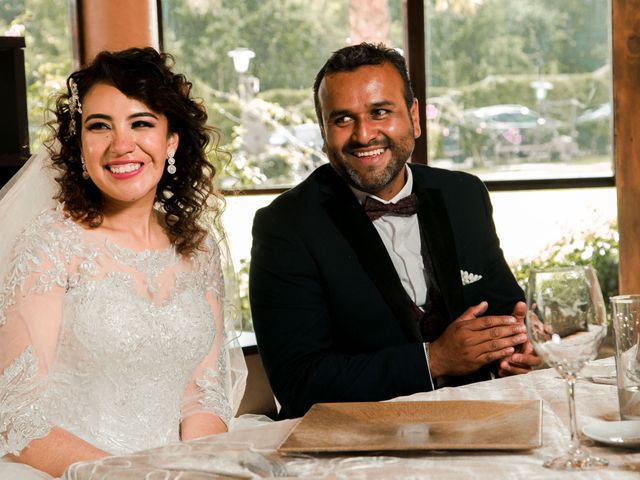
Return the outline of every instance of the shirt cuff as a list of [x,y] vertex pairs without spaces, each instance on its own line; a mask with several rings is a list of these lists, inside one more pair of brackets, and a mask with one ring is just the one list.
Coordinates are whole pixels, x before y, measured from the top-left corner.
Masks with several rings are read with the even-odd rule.
[[434,382],[432,376],[431,376],[429,360],[429,342],[428,342],[423,343],[423,344],[425,355],[426,362],[427,366],[427,373],[429,377],[429,381],[431,386],[431,390],[435,390]]

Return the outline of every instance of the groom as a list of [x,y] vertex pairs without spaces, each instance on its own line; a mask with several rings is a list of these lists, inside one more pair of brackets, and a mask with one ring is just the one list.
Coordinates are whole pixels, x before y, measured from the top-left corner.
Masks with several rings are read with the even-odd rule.
[[525,336],[523,295],[502,255],[492,219],[492,209],[486,189],[480,180],[470,175],[407,163],[420,133],[418,103],[414,98],[402,55],[381,45],[359,44],[336,51],[318,73],[314,86],[315,106],[330,164],[319,167],[310,177],[257,213],[254,219],[250,287],[252,313],[258,344],[271,385],[282,407],[280,418],[302,416],[315,402],[376,401],[452,385],[526,372],[539,362]]

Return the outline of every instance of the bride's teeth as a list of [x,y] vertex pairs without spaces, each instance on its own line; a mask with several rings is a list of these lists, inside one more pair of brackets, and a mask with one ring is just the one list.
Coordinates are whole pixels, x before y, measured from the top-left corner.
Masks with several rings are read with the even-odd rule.
[[110,171],[117,174],[122,174],[131,172],[136,170],[140,168],[141,164],[137,163],[129,163],[131,164],[119,165],[115,165],[109,166]]
[[358,157],[362,157],[378,155],[382,154],[384,152],[384,148],[380,148],[372,151],[362,152],[356,152],[356,156]]

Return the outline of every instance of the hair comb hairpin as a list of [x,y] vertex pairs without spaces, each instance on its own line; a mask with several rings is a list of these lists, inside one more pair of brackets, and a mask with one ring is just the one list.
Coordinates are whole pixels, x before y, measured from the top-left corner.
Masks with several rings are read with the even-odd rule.
[[69,98],[70,123],[69,126],[69,135],[72,136],[76,134],[76,121],[75,117],[76,113],[82,114],[82,107],[80,102],[78,90],[77,85],[74,79],[70,77],[69,82],[69,87],[71,92],[71,96]]

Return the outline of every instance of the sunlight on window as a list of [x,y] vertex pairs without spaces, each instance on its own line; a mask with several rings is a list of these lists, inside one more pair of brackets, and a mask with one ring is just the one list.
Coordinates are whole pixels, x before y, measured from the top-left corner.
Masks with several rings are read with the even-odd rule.
[[425,16],[427,20],[428,158],[432,165],[472,172],[487,180],[506,180],[612,176],[610,5],[609,0],[533,0],[526,2],[515,0],[430,0],[425,3]]

